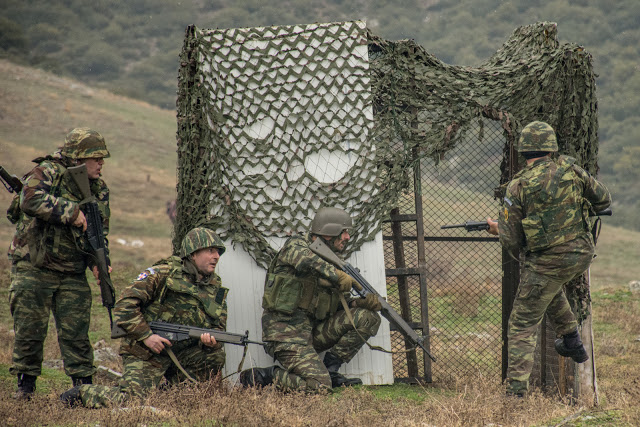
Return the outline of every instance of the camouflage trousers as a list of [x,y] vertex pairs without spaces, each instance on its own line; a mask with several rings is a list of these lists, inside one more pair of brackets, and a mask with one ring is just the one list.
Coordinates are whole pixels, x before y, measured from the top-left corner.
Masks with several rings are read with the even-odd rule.
[[328,319],[313,326],[310,343],[304,344],[285,342],[269,342],[266,347],[267,353],[276,359],[283,366],[274,368],[274,383],[279,390],[286,391],[303,391],[311,393],[331,389],[331,378],[318,353],[328,350],[335,354],[345,363],[351,360],[369,338],[376,335],[381,322],[379,314],[362,308],[350,308],[354,323],[353,325],[344,311],[339,311]]
[[80,274],[62,273],[34,267],[27,261],[19,261],[12,273],[12,281],[9,294],[10,311],[14,321],[15,338],[12,359],[11,374],[24,374],[40,376],[43,357],[43,345],[47,335],[50,313],[53,312],[58,338],[58,342],[64,364],[65,373],[70,376],[79,377],[92,376],[96,370],[93,364],[93,350],[88,335],[92,298],[91,290],[84,273]]
[[564,335],[575,330],[578,325],[564,291],[564,285],[583,274],[588,268],[593,258],[593,250],[587,250],[578,253],[550,254],[528,257],[522,270],[520,284],[509,320],[508,341],[508,364],[507,379],[509,383],[508,391],[516,393],[528,390],[528,382],[533,367],[538,328],[546,314],[557,335]]
[[[80,397],[84,406],[91,408],[99,408],[111,405],[118,405],[131,398],[143,398],[152,390],[158,387],[163,379],[166,379],[168,385],[175,385],[188,379],[185,376],[173,362],[165,350],[160,354],[154,354],[149,360],[142,360],[129,354],[123,354],[124,373],[118,386],[90,385],[84,385],[80,387]],[[215,349],[202,348],[197,344],[180,349],[176,344],[171,348],[184,370],[193,378],[198,381],[206,381],[218,374],[224,365],[225,361],[225,353],[223,348]]]

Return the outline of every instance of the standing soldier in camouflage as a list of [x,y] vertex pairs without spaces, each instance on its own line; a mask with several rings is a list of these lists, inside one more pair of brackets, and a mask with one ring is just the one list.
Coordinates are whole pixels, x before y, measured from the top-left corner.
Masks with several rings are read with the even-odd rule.
[[528,391],[528,382],[532,369],[538,328],[546,312],[554,329],[562,338],[556,340],[555,347],[559,354],[580,363],[587,361],[588,357],[579,335],[577,322],[564,292],[564,285],[583,274],[588,268],[594,256],[595,246],[590,230],[589,212],[605,210],[611,203],[610,193],[606,187],[574,163],[575,159],[563,155],[553,160],[550,155],[558,150],[555,132],[547,123],[534,121],[523,128],[517,149],[525,158],[528,164],[508,184],[498,222],[488,219],[490,233],[499,235],[501,244],[514,257],[522,256],[521,281],[509,320],[507,390],[507,395],[525,396]]
[[[266,352],[283,365],[245,370],[240,374],[240,381],[245,386],[265,386],[273,383],[281,391],[298,390],[313,393],[344,385],[362,384],[361,379],[348,379],[338,372],[341,365],[350,361],[369,338],[377,333],[381,320],[378,312],[381,308],[379,302],[372,293],[370,298],[358,299],[350,302],[349,315],[341,307],[341,298],[353,288],[361,289],[361,285],[350,276],[322,259],[309,249],[309,244],[318,238],[324,239],[329,247],[336,253],[342,253],[349,238],[349,231],[352,227],[352,220],[344,210],[336,208],[321,208],[311,223],[311,233],[306,236],[294,236],[289,239],[273,260],[268,270],[264,291],[262,325]],[[323,361],[318,353],[326,350]]]
[[18,219],[16,232],[9,248],[9,258],[12,264],[12,281],[10,289],[10,311],[13,316],[15,335],[11,374],[17,375],[18,383],[17,399],[30,399],[35,390],[37,377],[41,374],[43,346],[47,333],[50,312],[53,312],[65,373],[71,377],[74,384],[91,383],[95,368],[93,364],[93,350],[88,337],[92,296],[84,271],[89,267],[97,278],[98,271],[93,259],[88,256],[89,245],[83,234],[88,225],[82,210],[82,194],[66,169],[84,163],[89,177],[91,193],[95,196],[102,216],[105,239],[109,228],[109,189],[100,177],[105,158],[110,156],[104,138],[96,131],[86,128],[76,128],[67,135],[63,147],[51,155],[34,159],[38,165],[25,176],[23,188],[18,201],[12,205],[12,216]]
[[131,397],[143,397],[148,391],[157,387],[165,377],[170,385],[191,378],[200,381],[208,380],[217,374],[224,366],[225,354],[222,343],[217,343],[214,337],[207,333],[201,335],[199,340],[192,339],[174,343],[152,332],[148,322],[159,320],[172,323],[210,329],[226,330],[227,306],[226,300],[228,289],[221,286],[221,279],[215,272],[216,266],[225,249],[223,242],[214,232],[206,228],[198,227],[188,232],[181,242],[180,256],[173,256],[162,261],[141,273],[122,293],[114,308],[115,324],[127,333],[120,347],[125,372],[118,386],[84,385],[72,388],[61,395],[61,400],[70,406],[81,403],[86,407],[97,408],[120,403]]

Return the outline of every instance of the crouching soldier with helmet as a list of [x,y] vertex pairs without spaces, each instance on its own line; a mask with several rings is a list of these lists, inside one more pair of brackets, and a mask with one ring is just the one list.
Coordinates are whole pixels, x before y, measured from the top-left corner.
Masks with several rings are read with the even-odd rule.
[[[50,312],[54,317],[65,373],[72,378],[73,385],[91,383],[96,369],[93,364],[93,350],[88,336],[92,295],[86,276],[86,269],[90,268],[98,279],[98,270],[93,258],[89,256],[89,246],[84,234],[88,224],[83,212],[83,195],[66,168],[84,164],[89,178],[89,189],[96,200],[102,219],[102,227],[105,239],[109,229],[109,189],[101,177],[104,159],[110,155],[103,137],[96,131],[86,128],[77,128],[69,132],[62,147],[51,155],[34,159],[37,165],[23,178],[24,186],[9,208],[8,214],[17,227],[8,252],[11,265],[11,285],[9,295],[10,311],[14,321],[15,339],[10,372],[18,377],[18,390],[14,398],[29,400],[36,389],[36,379],[41,373],[44,341],[47,335]],[[104,250],[108,256],[108,245]]]
[[[324,260],[308,248],[315,239],[323,239],[335,253],[342,253],[350,237],[349,231],[352,227],[352,220],[344,210],[335,208],[322,208],[316,214],[311,225],[311,233],[306,236],[294,236],[287,240],[269,267],[264,288],[262,326],[266,352],[283,365],[244,370],[239,377],[244,386],[266,386],[271,384],[283,391],[303,391],[313,393],[345,385],[362,384],[361,380],[346,378],[338,372],[341,365],[350,361],[369,338],[376,334],[381,322],[380,315],[376,312],[381,309],[379,301],[374,298],[357,299],[349,302],[345,300],[349,314],[344,310],[340,300],[354,288],[361,289],[360,284],[350,276]],[[323,360],[318,354],[326,350]]]
[[143,271],[122,293],[114,308],[115,324],[126,332],[120,350],[125,370],[118,386],[84,385],[65,391],[59,398],[68,405],[82,404],[87,407],[98,408],[111,404],[118,404],[131,397],[143,397],[148,391],[157,387],[164,377],[171,386],[190,378],[200,381],[206,381],[221,371],[225,362],[224,346],[208,333],[202,334],[199,339],[191,339],[174,343],[154,333],[149,326],[149,322],[158,320],[176,324],[212,329],[225,330],[227,321],[227,289],[221,286],[221,279],[215,272],[216,266],[225,249],[223,242],[214,232],[206,228],[198,227],[188,232],[181,243],[180,256],[173,256]]

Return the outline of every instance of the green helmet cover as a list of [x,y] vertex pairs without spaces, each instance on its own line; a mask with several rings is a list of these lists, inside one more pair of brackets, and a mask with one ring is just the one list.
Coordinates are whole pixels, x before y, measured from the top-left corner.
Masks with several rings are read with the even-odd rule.
[[62,151],[63,155],[72,159],[97,158],[106,158],[111,156],[107,148],[106,143],[102,135],[96,131],[85,127],[74,129],[67,134]]
[[184,258],[201,249],[213,247],[218,249],[219,254],[222,255],[226,249],[222,240],[214,231],[204,227],[196,227],[186,234],[181,243],[180,257]]
[[345,229],[349,230],[354,226],[351,218],[347,212],[341,209],[332,207],[326,207],[318,210],[311,224],[311,233],[319,235],[334,236],[339,236]]
[[554,129],[547,123],[539,121],[535,121],[526,125],[521,132],[517,149],[518,152],[530,152],[534,151],[553,152],[559,151],[558,150],[556,135]]

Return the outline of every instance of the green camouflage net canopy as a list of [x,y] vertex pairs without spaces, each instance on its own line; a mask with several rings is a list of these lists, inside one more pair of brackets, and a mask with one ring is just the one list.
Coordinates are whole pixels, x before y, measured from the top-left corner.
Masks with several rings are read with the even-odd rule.
[[495,195],[500,196],[500,185],[508,181],[516,160],[510,147],[517,139],[520,129],[530,121],[541,120],[555,127],[560,153],[572,155],[590,172],[597,172],[597,111],[592,57],[577,44],[559,44],[555,23],[539,23],[516,29],[510,39],[485,63],[477,68],[446,65],[412,41],[386,41],[369,32],[362,21],[323,24],[210,30],[188,27],[181,56],[177,105],[178,183],[177,217],[174,232],[174,248],[179,248],[182,237],[191,227],[207,224],[223,238],[241,244],[261,266],[266,267],[274,253],[269,239],[307,231],[316,210],[324,205],[346,209],[355,220],[351,252],[373,238],[404,191],[408,191],[416,161],[427,156],[437,161],[461,139],[469,128],[482,126],[485,119],[500,121],[505,138],[501,183],[496,183]]

